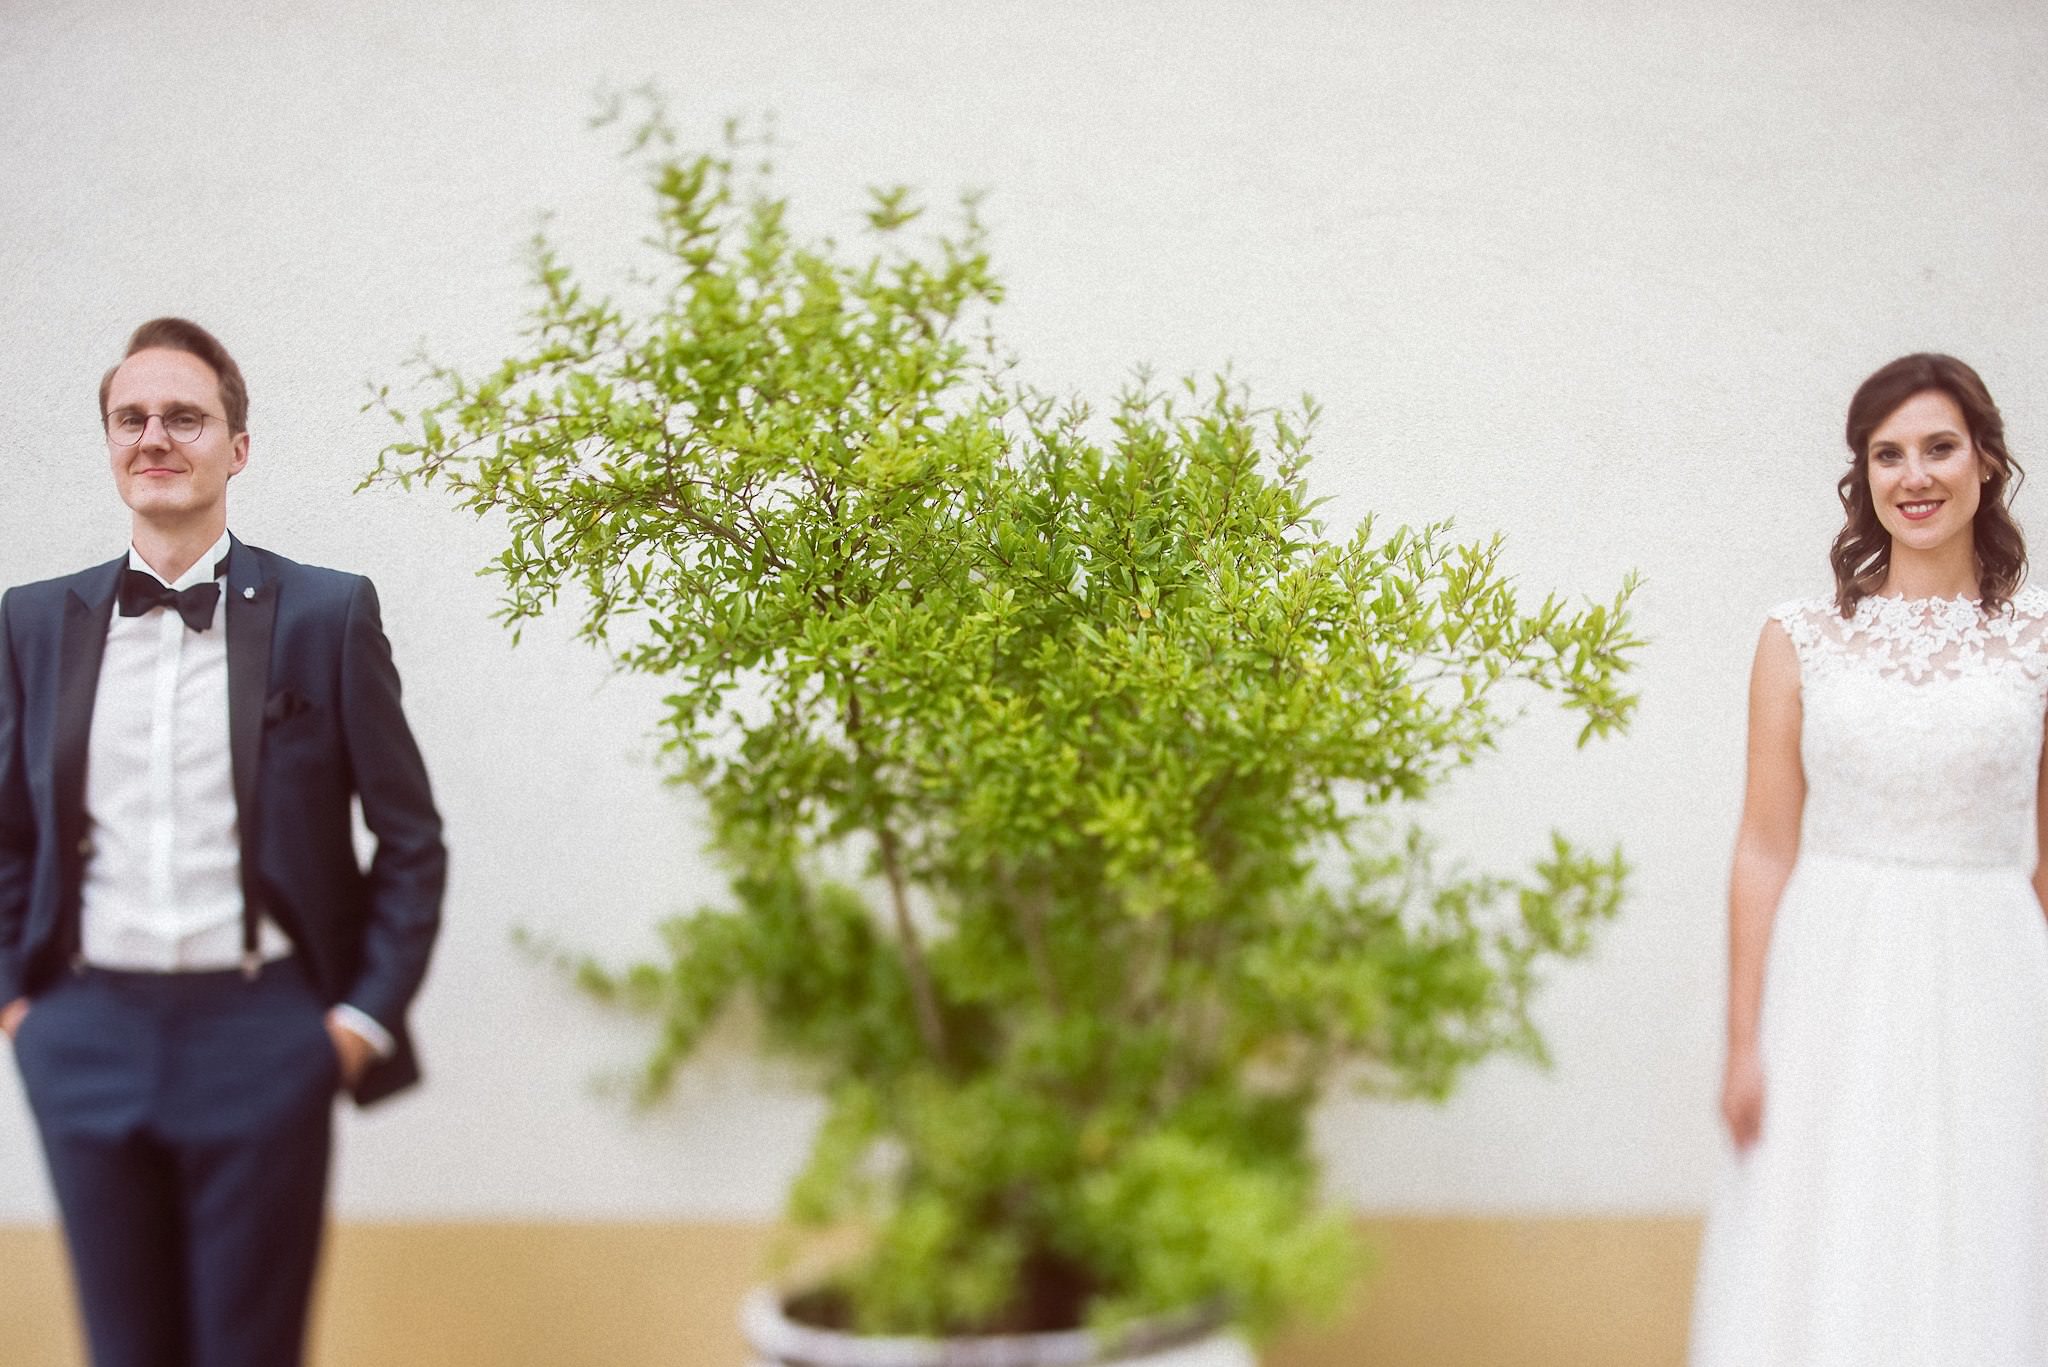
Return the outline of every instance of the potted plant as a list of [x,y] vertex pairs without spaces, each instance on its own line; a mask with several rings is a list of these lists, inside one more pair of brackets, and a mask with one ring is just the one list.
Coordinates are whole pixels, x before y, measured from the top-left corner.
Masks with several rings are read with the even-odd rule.
[[483,375],[432,365],[372,479],[441,485],[502,528],[506,621],[567,609],[621,667],[673,680],[663,729],[680,775],[707,799],[713,843],[731,870],[730,898],[663,923],[663,953],[622,970],[577,960],[582,985],[655,1021],[641,1091],[654,1098],[730,1006],[751,1002],[763,1047],[804,1061],[829,1106],[788,1206],[796,1227],[855,1231],[859,1254],[822,1281],[751,1303],[747,1330],[766,1360],[851,1363],[974,1362],[1249,1362],[1241,1341],[1337,1297],[1352,1275],[1347,1221],[1318,1206],[1307,1120],[1332,1084],[1441,1099],[1467,1065],[1498,1050],[1542,1057],[1528,1008],[1541,962],[1579,953],[1622,896],[1621,856],[1587,854],[1559,837],[1523,877],[1446,873],[1393,813],[1495,741],[1508,699],[1546,690],[1585,716],[1582,742],[1626,723],[1627,584],[1607,606],[1520,605],[1491,543],[1460,542],[1446,526],[1327,534],[1306,478],[1315,407],[1262,412],[1233,384],[1130,385],[1103,418],[1016,385],[988,326],[1000,291],[971,202],[954,230],[921,239],[905,192],[876,193],[861,251],[799,240],[745,147],[686,155],[656,111],[637,132],[655,206],[654,270],[629,303],[591,295],[548,242],[536,240],[533,323],[523,352]]

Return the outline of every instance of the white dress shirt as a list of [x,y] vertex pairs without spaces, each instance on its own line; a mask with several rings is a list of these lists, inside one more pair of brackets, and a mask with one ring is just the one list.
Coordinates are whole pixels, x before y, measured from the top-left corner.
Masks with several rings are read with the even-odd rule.
[[[102,968],[164,972],[204,971],[237,967],[243,962],[241,853],[229,736],[225,582],[209,631],[191,631],[177,612],[158,606],[136,617],[110,616],[92,716],[85,783],[87,851],[81,886],[81,941],[84,961]],[[217,543],[169,587],[178,591],[223,575],[231,540],[225,531]],[[388,1032],[358,1009],[338,1006],[345,1024],[384,1055],[393,1047]],[[290,955],[291,941],[266,917],[258,925],[258,954],[267,961]],[[128,565],[165,582],[132,547]]]

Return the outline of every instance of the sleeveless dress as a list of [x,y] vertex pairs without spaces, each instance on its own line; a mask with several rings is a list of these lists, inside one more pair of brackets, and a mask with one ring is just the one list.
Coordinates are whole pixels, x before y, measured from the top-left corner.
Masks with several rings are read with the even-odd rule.
[[1767,955],[1759,1039],[1766,1091],[1760,1139],[1747,1153],[1732,1152],[1703,1236],[1693,1311],[1692,1367],[2048,1367],[2048,924],[2029,881],[2037,857],[2036,798],[2048,687],[2048,592],[2027,587],[1994,619],[1966,599],[1863,599],[1849,622],[1824,598],[1775,609],[1798,652],[1805,798],[1798,857],[1777,909]]

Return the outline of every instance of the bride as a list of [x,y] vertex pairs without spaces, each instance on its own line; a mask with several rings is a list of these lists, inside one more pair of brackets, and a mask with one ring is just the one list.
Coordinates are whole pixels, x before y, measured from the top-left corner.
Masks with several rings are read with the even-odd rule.
[[2001,415],[1976,372],[1951,357],[1919,353],[1885,365],[1856,391],[1847,418],[1851,465],[1838,484],[1847,519],[1833,546],[1834,595],[1780,606],[1764,627],[1751,673],[1747,784],[1731,879],[1727,1050],[1720,1108],[1734,1147],[1706,1225],[1693,1310],[1693,1367],[1985,1367],[2048,1363],[2048,922],[2044,922],[2043,711],[2048,694],[2048,592],[2024,587],[2025,544],[2005,504],[2021,472],[2006,451]]

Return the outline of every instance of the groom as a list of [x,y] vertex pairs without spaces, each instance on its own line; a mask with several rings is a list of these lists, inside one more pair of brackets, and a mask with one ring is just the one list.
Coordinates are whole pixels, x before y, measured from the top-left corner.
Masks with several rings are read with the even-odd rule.
[[[238,366],[212,334],[168,317],[142,325],[101,385],[100,402],[113,481],[132,515],[131,547],[114,561],[0,596],[0,1027],[11,1039],[60,1210],[94,1367],[284,1367],[299,1362],[324,1215],[333,1095],[339,1086],[367,1105],[418,1079],[405,1019],[435,939],[446,864],[440,825],[368,579],[300,564],[242,543],[227,532],[226,486],[248,463],[247,394]],[[355,805],[377,844],[365,871],[351,841]]]

